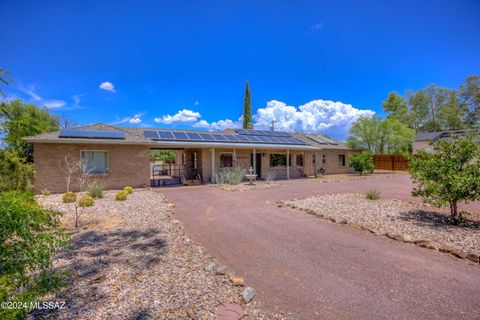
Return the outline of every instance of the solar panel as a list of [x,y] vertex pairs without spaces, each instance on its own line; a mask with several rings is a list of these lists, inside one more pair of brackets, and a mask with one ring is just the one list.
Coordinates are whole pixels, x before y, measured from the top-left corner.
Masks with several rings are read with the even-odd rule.
[[221,134],[214,134],[213,136],[216,141],[227,141],[227,138]]
[[148,130],[144,131],[144,136],[145,138],[154,139],[154,140],[159,139],[159,135],[157,131],[149,131],[151,130],[147,131]]
[[62,130],[59,135],[60,138],[76,138],[99,139],[125,139],[124,131],[115,131],[93,130]]
[[199,140],[201,141],[202,139],[198,133],[190,132],[186,132],[186,133],[190,140]]
[[172,132],[176,140],[190,140],[186,134],[185,132]]
[[169,131],[158,131],[158,133],[160,137],[160,139],[171,140],[175,139],[174,138],[173,133]]
[[274,131],[261,130],[245,129],[236,129],[236,132],[242,135],[259,136],[272,136],[285,137],[289,137],[291,136],[288,132]]
[[199,136],[203,139],[201,140],[208,141],[214,141],[214,139],[212,135],[207,133],[199,133]]

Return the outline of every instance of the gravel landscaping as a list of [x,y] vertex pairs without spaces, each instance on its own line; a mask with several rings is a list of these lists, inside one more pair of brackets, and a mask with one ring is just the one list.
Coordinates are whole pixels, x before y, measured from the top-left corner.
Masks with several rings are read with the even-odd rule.
[[247,182],[245,183],[241,183],[237,185],[223,184],[210,184],[210,185],[226,191],[246,191],[264,189],[268,188],[279,187],[280,185],[279,183],[271,182],[268,183],[264,181],[256,181],[252,185]]
[[43,301],[65,301],[67,309],[47,312],[32,311],[29,318],[68,319],[208,319],[223,318],[227,315],[240,314],[228,319],[238,319],[244,311],[246,318],[263,319],[283,319],[283,316],[260,311],[254,297],[255,293],[254,289],[243,286],[226,267],[217,262],[187,236],[181,223],[174,218],[174,206],[161,192],[146,190],[135,190],[126,201],[115,201],[115,191],[106,192],[104,198],[96,200],[94,206],[86,208],[80,219],[80,226],[78,230],[71,229],[72,217],[67,205],[61,203],[61,195],[40,196],[37,200],[45,206],[56,208],[66,212],[65,223],[72,234],[71,247],[57,254],[54,259],[54,268],[66,269],[69,273],[69,285],[54,296],[45,297]]
[[391,177],[392,176],[407,175],[407,172],[397,171],[376,171],[375,173],[360,175],[356,173],[342,174],[335,174],[321,175],[316,178],[307,179],[303,179],[303,181],[315,181],[321,183],[337,182],[346,181],[361,180],[377,178]]
[[364,194],[333,194],[329,195],[318,196],[302,199],[296,199],[289,201],[278,201],[278,206],[285,206],[305,211],[337,223],[362,228],[378,235],[385,235],[396,240],[413,243],[430,249],[452,254],[460,258],[466,258],[475,262],[479,262],[480,250],[480,217],[478,213],[465,216],[465,220],[456,226],[451,223],[447,212],[427,205],[419,205],[403,201],[390,199],[370,200],[366,199]]

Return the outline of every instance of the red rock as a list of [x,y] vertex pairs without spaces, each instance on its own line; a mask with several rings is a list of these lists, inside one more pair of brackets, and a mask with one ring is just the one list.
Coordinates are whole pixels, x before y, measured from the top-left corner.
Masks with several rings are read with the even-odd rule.
[[218,320],[238,320],[243,318],[244,316],[244,311],[242,307],[240,305],[231,303],[225,303],[217,306],[215,310],[215,314]]

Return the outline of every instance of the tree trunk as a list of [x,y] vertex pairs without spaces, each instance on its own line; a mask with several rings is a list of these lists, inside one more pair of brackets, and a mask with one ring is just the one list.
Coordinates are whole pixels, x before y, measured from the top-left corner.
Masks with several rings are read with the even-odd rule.
[[458,213],[457,202],[450,202],[450,206],[451,216],[453,220],[454,220],[457,224],[459,220]]

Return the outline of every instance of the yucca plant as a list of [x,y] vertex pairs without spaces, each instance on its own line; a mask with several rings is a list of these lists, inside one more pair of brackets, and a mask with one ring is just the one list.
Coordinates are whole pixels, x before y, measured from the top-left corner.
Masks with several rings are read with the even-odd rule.
[[370,189],[366,194],[366,198],[370,200],[376,200],[380,199],[380,193],[379,191],[375,189]]
[[103,198],[104,196],[104,187],[103,183],[99,182],[94,182],[87,187],[88,194],[93,198]]

